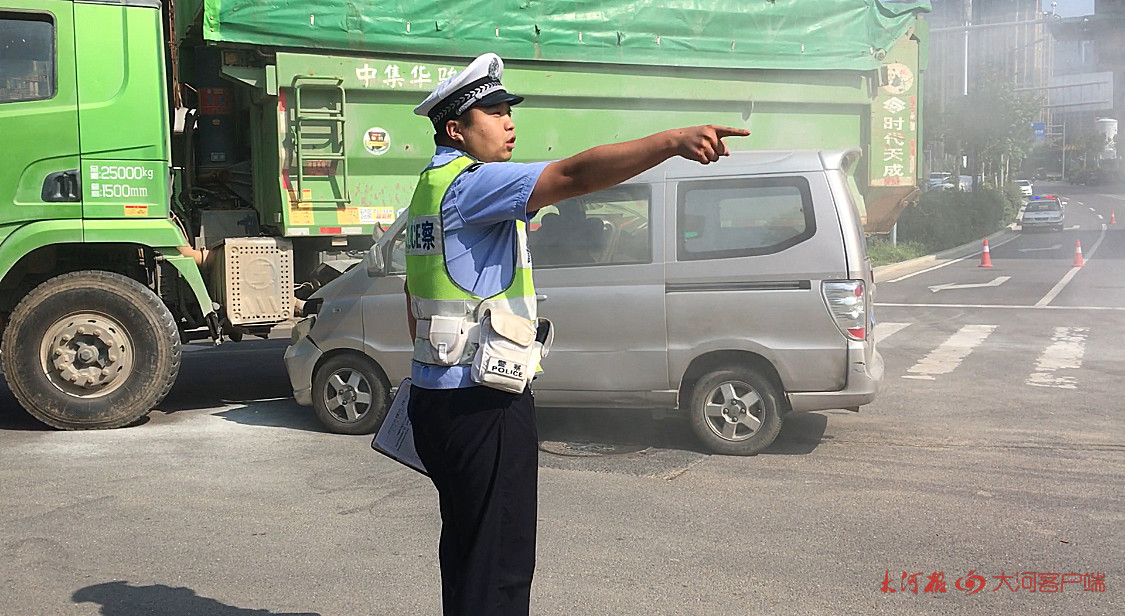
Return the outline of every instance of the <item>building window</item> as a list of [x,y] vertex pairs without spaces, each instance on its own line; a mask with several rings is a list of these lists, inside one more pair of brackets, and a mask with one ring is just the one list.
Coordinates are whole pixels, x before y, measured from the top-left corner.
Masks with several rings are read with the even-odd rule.
[[1080,55],[1080,65],[1085,66],[1090,66],[1095,63],[1094,56],[1094,48],[1093,41],[1089,40],[1084,40],[1079,43],[1080,47],[1079,51]]
[[56,86],[55,82],[54,23],[49,15],[0,13],[0,103],[48,99],[55,95]]

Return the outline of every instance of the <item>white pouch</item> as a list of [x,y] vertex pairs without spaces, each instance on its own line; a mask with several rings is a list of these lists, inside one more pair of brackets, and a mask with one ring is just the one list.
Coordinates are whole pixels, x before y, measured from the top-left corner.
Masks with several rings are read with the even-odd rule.
[[536,340],[537,322],[513,314],[488,310],[480,321],[480,343],[472,364],[471,377],[474,382],[496,389],[512,393],[519,393],[523,391],[534,375],[542,347]]
[[430,320],[427,338],[431,347],[433,357],[438,365],[447,366],[455,365],[461,361],[469,335],[467,323],[465,317],[432,316]]
[[542,359],[547,356],[550,349],[553,343],[553,339],[555,334],[554,327],[551,321],[545,318],[538,318],[537,323],[535,342],[533,344],[533,351],[532,358],[536,376],[542,372],[541,363]]

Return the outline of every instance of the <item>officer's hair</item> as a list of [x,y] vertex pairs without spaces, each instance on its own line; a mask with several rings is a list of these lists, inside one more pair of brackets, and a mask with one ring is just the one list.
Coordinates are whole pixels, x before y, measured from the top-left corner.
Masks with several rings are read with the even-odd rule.
[[441,127],[435,125],[434,141],[436,145],[443,145],[453,147],[458,147],[458,144],[450,139],[445,131],[445,127],[450,120],[457,120],[466,128],[470,127],[472,123],[472,114],[466,113],[442,123]]

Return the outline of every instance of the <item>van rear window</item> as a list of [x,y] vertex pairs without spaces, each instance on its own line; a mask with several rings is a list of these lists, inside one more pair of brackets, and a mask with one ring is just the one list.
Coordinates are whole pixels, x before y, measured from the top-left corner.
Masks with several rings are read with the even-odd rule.
[[678,260],[725,258],[773,253],[794,245],[812,236],[816,228],[808,182],[802,177],[786,177],[683,182],[679,185],[678,226]]
[[1061,210],[1061,206],[1057,200],[1035,200],[1033,201],[1029,201],[1026,206],[1026,211],[1032,212],[1047,211],[1057,211]]
[[49,16],[43,15],[4,13],[0,11],[0,103],[48,99],[55,95],[54,24]]

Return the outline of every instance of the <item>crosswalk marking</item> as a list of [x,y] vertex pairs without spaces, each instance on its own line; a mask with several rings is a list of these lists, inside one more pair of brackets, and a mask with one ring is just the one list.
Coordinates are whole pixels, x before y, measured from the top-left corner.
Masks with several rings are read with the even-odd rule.
[[966,325],[909,369],[907,374],[903,378],[934,380],[934,375],[947,374],[956,369],[975,347],[985,340],[997,326],[991,325]]
[[1089,328],[1079,327],[1056,327],[1053,332],[1051,345],[1046,348],[1037,360],[1035,372],[1027,380],[1028,385],[1069,389],[1076,389],[1075,377],[1068,375],[1057,375],[1058,370],[1081,368],[1082,361]]
[[877,344],[901,330],[910,325],[909,323],[881,322],[876,325],[874,330],[876,342]]

